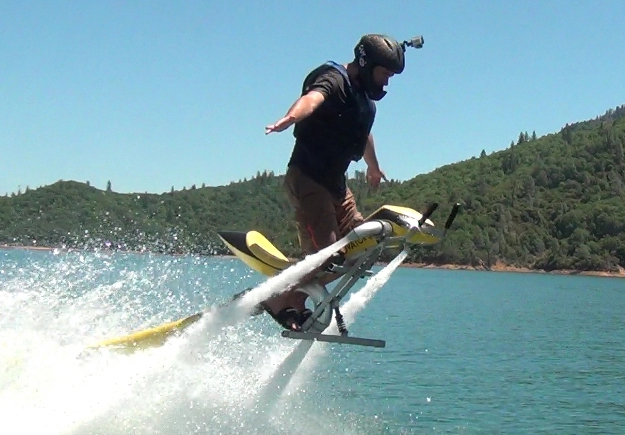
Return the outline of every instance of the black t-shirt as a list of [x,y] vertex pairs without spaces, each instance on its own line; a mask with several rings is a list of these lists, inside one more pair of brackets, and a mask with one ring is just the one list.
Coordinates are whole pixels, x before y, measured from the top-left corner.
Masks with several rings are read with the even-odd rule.
[[343,67],[334,63],[327,63],[315,69],[306,77],[302,89],[302,95],[314,90],[322,93],[326,100],[308,117],[296,124],[294,131],[296,141],[288,166],[296,166],[312,179],[326,187],[336,196],[341,197],[345,192],[345,174],[351,161],[357,161],[362,158],[367,140],[375,117],[375,105],[366,95],[351,84]]

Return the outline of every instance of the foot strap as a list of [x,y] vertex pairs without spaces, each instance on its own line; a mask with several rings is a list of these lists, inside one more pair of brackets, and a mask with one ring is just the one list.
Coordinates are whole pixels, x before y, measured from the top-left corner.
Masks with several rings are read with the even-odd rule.
[[291,325],[294,324],[298,327],[302,324],[298,320],[300,320],[300,315],[294,308],[290,307],[285,308],[274,314],[270,308],[263,302],[259,303],[265,311],[279,324],[287,330],[292,331]]

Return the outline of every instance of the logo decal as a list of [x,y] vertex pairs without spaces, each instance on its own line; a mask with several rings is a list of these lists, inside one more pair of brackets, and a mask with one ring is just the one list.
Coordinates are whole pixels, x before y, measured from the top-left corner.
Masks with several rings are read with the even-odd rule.
[[365,57],[366,59],[366,52],[363,45],[362,44],[358,46],[359,56],[359,60],[358,60],[360,67],[364,67],[366,64],[367,63]]
[[372,237],[366,237],[364,238],[355,240],[346,245],[345,250],[346,254],[364,244],[372,239]]

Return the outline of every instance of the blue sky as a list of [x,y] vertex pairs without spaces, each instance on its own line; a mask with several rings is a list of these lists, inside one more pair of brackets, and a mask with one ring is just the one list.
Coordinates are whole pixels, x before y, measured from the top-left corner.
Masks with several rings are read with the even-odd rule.
[[[421,50],[409,49],[405,72],[391,80],[387,96],[379,103],[374,133],[380,165],[389,178],[406,180],[437,167],[508,147],[521,131],[536,132],[539,136],[557,131],[567,123],[593,118],[606,110],[625,103],[625,25],[625,2],[620,0],[584,1],[333,1],[89,1],[14,1],[0,1],[0,155],[4,166],[0,174],[0,194],[50,184],[60,179],[86,181],[102,189],[110,179],[114,191],[159,193],[195,184],[222,185],[268,170],[283,174],[293,145],[292,131],[265,136],[264,127],[281,117],[298,96],[303,78],[313,68],[326,60],[351,61],[355,44],[363,33],[386,33],[400,40],[422,34],[426,43]],[[366,166],[361,162],[351,165],[350,173]]]

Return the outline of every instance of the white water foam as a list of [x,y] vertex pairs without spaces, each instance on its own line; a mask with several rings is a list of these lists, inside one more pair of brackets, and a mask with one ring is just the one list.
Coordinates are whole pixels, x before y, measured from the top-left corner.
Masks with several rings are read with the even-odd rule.
[[[113,282],[102,277],[102,259],[88,258],[84,261],[68,256],[62,263],[42,268],[25,268],[23,274],[11,280],[0,281],[0,303],[5,315],[0,322],[0,426],[1,434],[97,435],[136,434],[256,434],[319,431],[319,422],[323,422],[323,429],[333,433],[361,433],[359,420],[337,415],[323,406],[327,391],[315,392],[315,388],[305,384],[311,372],[302,373],[297,368],[311,346],[311,342],[295,343],[276,334],[269,337],[259,334],[255,322],[221,324],[220,334],[209,336],[199,324],[189,334],[170,340],[162,347],[125,355],[104,351],[85,359],[75,358],[84,343],[92,339],[93,329],[84,325],[97,325],[98,331],[107,329],[105,318],[112,322],[108,328],[121,329],[134,312],[145,309],[130,297],[120,293],[129,286],[148,285],[152,280],[139,273],[124,273]],[[266,282],[257,288],[269,293],[278,292],[284,283],[315,268],[326,259],[319,255],[275,280],[271,288]],[[285,390],[282,374],[296,372],[301,374],[300,388],[290,388],[287,395],[277,395]],[[177,271],[162,270],[157,263],[151,265],[164,282]],[[76,297],[67,297],[67,289],[77,287],[77,282],[86,289]],[[117,295],[118,300],[109,300],[110,295]]]
[[272,296],[277,295],[290,289],[293,285],[327,261],[329,257],[349,243],[343,239],[332,245],[306,257],[278,274],[268,279],[238,299],[224,307],[207,312],[199,323],[201,327],[197,329],[209,334],[217,333],[226,327],[241,323],[249,319],[250,313],[256,305]]
[[[407,256],[407,251],[402,251],[387,265],[375,275],[369,279],[360,291],[353,293],[343,306],[342,311],[346,324],[352,324],[355,320],[357,315],[372,299],[375,295],[385,284],[390,278],[392,274],[401,264]],[[336,324],[334,324],[334,330],[337,332]]]
[[[255,401],[255,407],[262,403],[264,407],[273,407],[284,397],[288,398],[300,392],[309,379],[310,375],[314,368],[321,360],[327,351],[329,343],[302,340],[284,360],[277,366]],[[389,279],[392,274],[407,256],[407,252],[403,251],[385,267],[369,279],[362,289],[352,295],[348,301],[341,308],[345,323],[348,327],[354,322],[358,313],[362,311]],[[338,328],[334,319],[333,323],[323,333],[328,334],[338,334]]]
[[296,282],[304,276],[320,266],[337,251],[346,246],[348,242],[345,240],[340,240],[332,245],[314,254],[308,255],[301,261],[291,266],[279,274],[266,281],[242,297],[234,306],[238,309],[249,311],[252,307],[266,299],[275,293],[277,294],[287,290],[289,286]]
[[[348,327],[354,323],[358,313],[363,310],[376,294],[390,278],[392,274],[397,268],[403,262],[407,255],[407,251],[402,251],[386,266],[368,280],[361,290],[352,294],[345,304],[341,306],[341,314],[343,315],[346,327]],[[288,393],[297,389],[306,381],[306,374],[311,372],[321,359],[326,352],[331,343],[323,342],[315,342],[316,346],[308,353],[307,358],[303,360],[300,370],[285,390]],[[332,323],[323,334],[339,334],[338,327],[334,318]]]

